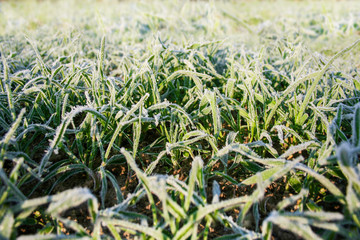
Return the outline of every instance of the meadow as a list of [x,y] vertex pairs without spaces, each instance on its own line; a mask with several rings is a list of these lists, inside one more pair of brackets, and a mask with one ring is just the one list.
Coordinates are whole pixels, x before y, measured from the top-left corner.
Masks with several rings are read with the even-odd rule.
[[360,73],[360,1],[125,1],[106,0],[100,1],[29,1],[0,1],[0,239],[192,239],[360,239]]

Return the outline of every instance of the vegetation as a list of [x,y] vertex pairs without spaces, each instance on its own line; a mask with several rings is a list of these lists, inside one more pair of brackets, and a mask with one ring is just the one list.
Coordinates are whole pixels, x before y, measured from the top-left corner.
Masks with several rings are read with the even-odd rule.
[[358,1],[297,2],[217,1],[203,2],[191,1],[155,2],[156,3],[111,1],[5,1],[0,4],[0,44],[1,50],[0,81],[0,239],[10,239],[198,239],[360,239],[360,169],[358,154],[360,150],[360,84],[359,63],[360,5]]

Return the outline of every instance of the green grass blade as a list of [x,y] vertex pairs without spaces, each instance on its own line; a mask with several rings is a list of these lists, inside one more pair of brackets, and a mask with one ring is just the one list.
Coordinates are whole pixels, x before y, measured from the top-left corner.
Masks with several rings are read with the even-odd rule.
[[149,95],[147,92],[139,101],[139,102],[130,109],[122,118],[117,125],[117,127],[110,141],[106,151],[105,154],[105,159],[108,159],[111,149],[123,126],[124,126],[126,122],[136,110],[140,108],[144,103],[149,96]]

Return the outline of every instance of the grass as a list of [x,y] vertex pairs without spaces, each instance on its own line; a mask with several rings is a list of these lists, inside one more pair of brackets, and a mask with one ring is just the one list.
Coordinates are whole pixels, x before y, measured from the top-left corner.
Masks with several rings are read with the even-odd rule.
[[124,2],[110,1],[6,1],[0,3],[0,48],[1,52],[0,77],[0,182],[0,239],[7,239],[124,239],[287,239],[292,238],[315,239],[360,239],[360,173],[358,156],[360,143],[360,77],[359,73],[360,27],[359,3],[355,1],[260,1],[224,1]]

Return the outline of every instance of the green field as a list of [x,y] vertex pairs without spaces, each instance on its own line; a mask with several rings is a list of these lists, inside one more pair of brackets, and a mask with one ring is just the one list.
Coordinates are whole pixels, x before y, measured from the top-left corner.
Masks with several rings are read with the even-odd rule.
[[360,73],[360,1],[89,1],[33,1],[0,1],[0,239],[258,239],[360,239]]

